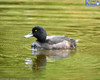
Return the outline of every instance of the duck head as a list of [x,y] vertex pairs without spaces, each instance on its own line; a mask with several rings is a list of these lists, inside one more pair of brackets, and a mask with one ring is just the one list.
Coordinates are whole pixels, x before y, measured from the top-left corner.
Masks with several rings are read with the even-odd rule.
[[40,42],[45,42],[46,41],[46,37],[47,35],[46,31],[43,27],[39,26],[35,26],[34,28],[33,26],[32,32],[30,34],[23,36],[26,38],[33,37],[38,38],[36,39]]

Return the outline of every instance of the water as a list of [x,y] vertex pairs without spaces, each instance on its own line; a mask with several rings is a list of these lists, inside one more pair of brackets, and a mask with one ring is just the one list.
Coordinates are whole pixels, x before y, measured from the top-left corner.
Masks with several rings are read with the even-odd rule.
[[[100,48],[99,50],[100,44],[100,16],[99,18],[100,12],[100,7],[86,7],[84,1],[74,0],[69,1],[59,0],[52,0],[48,1],[42,0],[35,1],[37,0],[9,0],[11,1],[5,0],[0,0],[0,79],[3,80],[55,80],[100,80]],[[32,27],[37,26],[35,25],[40,25],[44,27],[46,30],[48,35],[64,35],[74,39],[80,39],[77,46],[77,49],[73,51],[69,50],[46,51],[42,51],[34,52],[31,50],[29,50],[31,45],[36,39],[34,38],[25,39],[24,36],[25,35],[31,32]],[[37,55],[40,54],[42,55]]]

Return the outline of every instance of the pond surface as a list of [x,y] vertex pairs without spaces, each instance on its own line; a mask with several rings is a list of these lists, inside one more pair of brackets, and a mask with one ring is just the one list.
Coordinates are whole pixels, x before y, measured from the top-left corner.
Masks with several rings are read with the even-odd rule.
[[[43,0],[0,0],[0,80],[100,80],[100,6],[94,7],[86,7],[85,4],[84,0],[83,1],[77,0],[72,0],[68,1],[62,0],[47,0],[49,1]],[[80,39],[78,43],[77,48],[76,50],[46,50],[35,52],[28,49],[31,49],[31,44],[36,40],[35,38],[31,38],[25,39],[24,36],[25,35],[31,32],[31,29],[37,25],[43,26],[46,30],[48,35],[64,35],[71,38],[76,39]]]

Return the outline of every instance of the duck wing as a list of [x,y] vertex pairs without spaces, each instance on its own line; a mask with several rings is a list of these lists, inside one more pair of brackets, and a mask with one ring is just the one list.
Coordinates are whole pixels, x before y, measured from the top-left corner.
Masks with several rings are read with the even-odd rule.
[[51,36],[47,36],[47,39],[48,43],[52,45],[53,44],[55,44],[65,41],[65,40],[70,42],[74,42],[76,41],[72,39],[63,35],[55,35]]

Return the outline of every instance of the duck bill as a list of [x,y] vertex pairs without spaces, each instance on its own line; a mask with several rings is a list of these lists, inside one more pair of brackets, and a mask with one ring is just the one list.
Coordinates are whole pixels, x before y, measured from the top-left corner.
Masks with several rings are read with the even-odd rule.
[[31,32],[30,34],[23,36],[26,38],[33,37],[33,34]]

